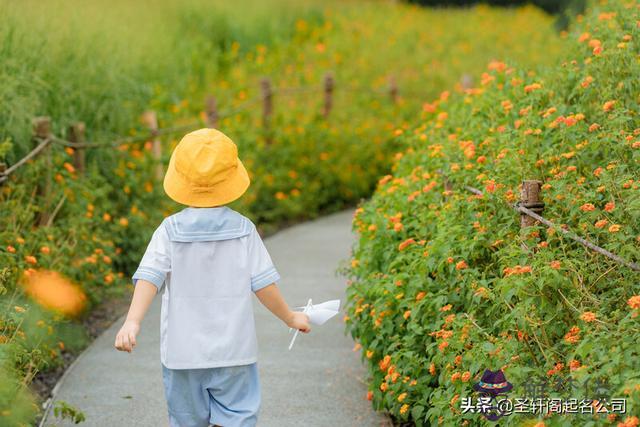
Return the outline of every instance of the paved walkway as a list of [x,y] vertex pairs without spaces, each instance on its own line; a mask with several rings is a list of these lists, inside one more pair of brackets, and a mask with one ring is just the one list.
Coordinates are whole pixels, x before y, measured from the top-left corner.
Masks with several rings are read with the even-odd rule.
[[[344,332],[343,312],[320,327],[313,325],[311,334],[299,334],[292,352],[287,350],[290,336],[286,327],[254,298],[255,317],[259,342],[258,366],[262,389],[262,406],[259,416],[258,427],[286,426],[327,427],[391,426],[387,418],[375,412],[366,398],[365,371],[359,359],[359,352],[352,352],[353,342]],[[80,425],[101,427],[114,426],[168,426],[159,352],[159,323],[161,298],[156,297],[143,323],[136,348],[131,354],[115,350],[113,342],[124,319],[119,319],[74,362],[54,391],[54,400],[64,400],[82,410],[88,419]],[[334,273],[340,261],[347,258],[354,237],[350,234],[351,210],[287,229],[265,240],[266,245],[282,277],[280,289],[291,307],[304,305],[309,297],[318,302],[339,298],[344,302],[344,279]],[[63,427],[73,424],[56,420],[51,409],[43,425]]]

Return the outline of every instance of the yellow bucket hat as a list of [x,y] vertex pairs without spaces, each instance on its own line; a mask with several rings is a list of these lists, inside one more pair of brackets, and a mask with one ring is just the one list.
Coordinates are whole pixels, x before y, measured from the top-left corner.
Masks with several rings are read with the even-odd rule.
[[185,205],[197,207],[211,207],[227,204],[239,198],[247,189],[250,183],[250,179],[244,166],[238,157],[237,147],[233,141],[223,133],[215,129],[204,128],[186,134],[173,151],[164,180],[163,187],[168,196],[177,202]]

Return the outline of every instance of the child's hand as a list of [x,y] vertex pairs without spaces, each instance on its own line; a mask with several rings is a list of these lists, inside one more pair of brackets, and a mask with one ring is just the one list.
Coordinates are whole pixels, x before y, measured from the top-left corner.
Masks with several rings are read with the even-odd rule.
[[121,351],[126,351],[130,353],[136,344],[136,337],[140,329],[140,323],[135,321],[130,320],[126,320],[117,335],[115,341],[115,348]]
[[304,333],[310,332],[309,319],[307,315],[301,312],[292,312],[289,320],[286,325],[292,328],[297,329]]

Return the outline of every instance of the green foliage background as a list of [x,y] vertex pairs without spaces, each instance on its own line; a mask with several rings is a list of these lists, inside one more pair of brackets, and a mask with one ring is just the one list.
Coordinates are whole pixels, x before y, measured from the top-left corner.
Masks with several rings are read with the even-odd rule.
[[[503,10],[480,7],[456,11],[434,10],[387,2],[247,1],[226,2],[197,0],[124,2],[54,0],[0,1],[0,139],[0,160],[12,165],[31,149],[31,119],[35,116],[51,116],[54,135],[67,138],[69,125],[78,120],[86,122],[88,141],[104,142],[120,135],[141,135],[145,130],[139,117],[148,108],[158,112],[161,127],[197,122],[204,126],[203,108],[206,95],[215,94],[222,113],[249,107],[245,112],[224,116],[219,127],[239,145],[239,152],[253,179],[249,192],[233,206],[269,232],[287,222],[309,218],[348,206],[371,194],[379,177],[386,173],[403,139],[398,137],[422,109],[424,101],[435,97],[445,88],[457,86],[463,75],[477,76],[490,59],[512,57],[531,65],[549,64],[565,45],[552,29],[552,19],[534,7]],[[0,425],[25,426],[37,419],[40,403],[28,388],[36,375],[60,365],[65,352],[79,353],[90,340],[78,321],[106,298],[131,292],[130,278],[152,233],[163,217],[181,208],[169,202],[152,174],[156,165],[145,142],[113,148],[87,149],[88,171],[82,177],[72,168],[72,152],[54,144],[49,152],[20,169],[0,189],[0,378]],[[85,311],[71,317],[45,309],[26,296],[19,282],[29,268],[55,270],[81,287],[88,301]],[[306,88],[307,92],[275,95],[272,144],[267,144],[260,116],[259,79],[270,75],[275,87]],[[328,121],[321,118],[321,80],[328,70],[335,74],[336,88],[333,111]],[[387,85],[392,74],[398,82],[400,97],[396,104],[389,101]],[[50,226],[36,227],[36,218],[43,212],[52,212],[60,207]],[[164,163],[181,136],[163,138]],[[52,192],[45,198],[36,189],[50,179]]]

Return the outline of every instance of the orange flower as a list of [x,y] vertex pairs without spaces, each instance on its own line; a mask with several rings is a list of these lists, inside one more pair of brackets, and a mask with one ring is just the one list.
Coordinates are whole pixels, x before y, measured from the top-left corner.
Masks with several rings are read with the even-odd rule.
[[583,212],[591,211],[595,210],[595,206],[591,203],[584,203],[580,208]]
[[614,210],[615,208],[615,203],[613,202],[609,202],[605,205],[604,209],[606,212],[610,212]]
[[396,224],[395,222],[393,229],[397,232],[403,229],[403,224],[399,222],[397,222]]
[[7,251],[10,253],[15,253],[16,251],[15,247],[14,247],[10,245],[6,247]]
[[627,303],[632,309],[640,309],[640,295],[637,295],[630,297]]
[[449,343],[446,341],[442,341],[438,346],[438,348],[441,352],[444,351],[445,348],[449,346]]
[[575,344],[580,338],[579,333],[580,335],[580,330],[577,326],[573,326],[570,330],[564,337],[565,342],[566,342],[570,344]]
[[435,375],[436,371],[435,364],[433,363],[431,363],[429,367],[429,372],[432,376]]
[[613,110],[614,106],[616,103],[616,101],[615,100],[611,100],[606,102],[605,102],[602,107],[603,111],[608,112],[612,110]]
[[452,307],[452,305],[450,304],[448,304],[444,306],[439,310],[443,312],[447,311],[450,311]]
[[410,405],[406,404],[404,404],[400,409],[400,414],[403,415],[409,411]]
[[368,231],[374,231],[378,228],[377,227],[375,224],[371,224],[370,226],[369,224]]
[[534,84],[526,85],[524,88],[525,93],[529,93],[542,87],[540,83],[532,83]]
[[37,265],[37,261],[36,257],[30,255],[25,257],[25,261],[29,264],[35,265],[36,263]]
[[121,226],[126,227],[129,225],[129,222],[127,218],[123,217],[121,219],[120,217],[119,223]]
[[380,390],[384,392],[387,390],[388,386],[389,385],[385,382],[382,382],[380,386]]
[[609,227],[608,231],[612,233],[618,232],[621,228],[621,226],[617,224],[614,224]]
[[416,301],[420,301],[422,299],[426,296],[426,292],[422,291],[420,292],[416,295]]
[[107,222],[111,221],[112,218],[110,214],[106,213],[103,216],[103,220]]
[[372,359],[370,358],[372,357],[374,352],[371,350],[367,350],[365,354],[368,359]]
[[411,314],[411,310],[408,310],[404,312],[403,317],[405,320],[409,318]]
[[599,129],[600,127],[600,125],[596,123],[594,123],[590,125],[588,129],[589,132],[593,132]]
[[406,398],[407,394],[406,392],[402,393],[398,396],[398,401],[401,402]]
[[605,219],[603,219],[598,221],[593,225],[597,228],[602,228],[609,222]]
[[283,200],[287,198],[286,194],[281,191],[279,191],[275,194],[275,198],[278,200]]
[[459,372],[454,372],[451,377],[451,381],[454,382],[459,379],[460,379],[461,375],[461,373]]
[[385,355],[383,359],[379,362],[379,367],[382,372],[387,371],[391,361],[391,357],[389,355]]
[[373,398],[373,393],[372,391],[368,391],[366,397],[367,400],[371,401]]
[[569,367],[571,371],[573,371],[578,369],[581,367],[581,363],[578,361],[574,359],[569,362]]
[[67,162],[66,161],[63,165],[64,168],[70,173],[74,173],[75,171],[75,170],[74,166]]
[[400,251],[404,250],[404,249],[410,245],[415,243],[415,240],[412,238],[410,238],[399,244],[398,249]]
[[461,379],[464,382],[468,382],[471,377],[471,375],[469,371],[467,371],[462,374]]
[[467,268],[469,268],[468,267],[467,263],[463,260],[457,263],[455,268],[457,269],[455,270],[461,270]]
[[603,168],[601,167],[599,167],[595,169],[593,173],[594,173],[595,176],[599,177],[601,173],[603,170]]
[[45,254],[45,255],[50,253],[50,248],[47,246],[43,246],[40,248],[40,252],[44,254]]
[[617,427],[638,427],[640,424],[640,419],[636,416],[632,416],[630,417],[626,417],[622,423],[618,423]]
[[582,320],[588,323],[590,323],[596,320],[596,314],[592,312],[588,311],[587,311],[583,313],[582,314],[580,317]]
[[582,81],[581,86],[583,88],[585,88],[589,86],[593,81],[594,80],[592,76],[588,76]]
[[558,269],[560,269],[561,265],[560,261],[555,260],[550,263],[550,267],[557,270]]

